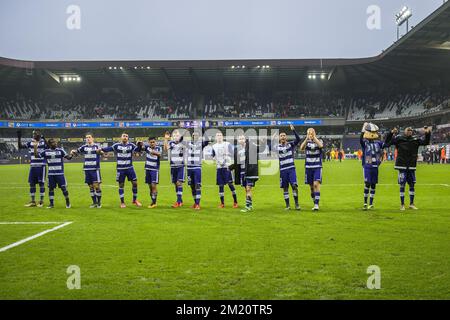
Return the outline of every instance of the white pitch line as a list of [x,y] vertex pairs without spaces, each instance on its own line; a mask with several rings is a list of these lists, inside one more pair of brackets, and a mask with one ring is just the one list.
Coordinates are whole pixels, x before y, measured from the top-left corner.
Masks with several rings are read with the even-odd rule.
[[70,221],[54,227],[50,229],[45,230],[39,233],[16,242],[1,248],[0,247],[0,252],[3,252],[27,242],[42,236],[48,233],[55,231],[68,225],[72,223],[71,221]]
[[49,221],[45,221],[43,222],[0,222],[0,225],[27,225],[25,224],[38,225],[55,224],[61,224],[65,222],[57,222]]

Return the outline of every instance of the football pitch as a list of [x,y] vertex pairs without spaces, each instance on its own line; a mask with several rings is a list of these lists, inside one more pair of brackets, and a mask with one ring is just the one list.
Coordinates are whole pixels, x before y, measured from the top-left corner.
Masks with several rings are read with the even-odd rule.
[[[397,176],[392,163],[382,164],[375,202],[375,210],[367,212],[361,210],[363,199],[362,169],[360,162],[348,160],[341,162],[324,163],[320,212],[314,215],[308,187],[303,184],[304,174],[303,161],[296,161],[302,211],[286,212],[278,174],[260,177],[254,192],[254,211],[246,214],[232,208],[232,197],[227,187],[225,195],[226,209],[218,209],[218,190],[215,184],[215,166],[205,165],[203,171],[202,210],[197,212],[190,208],[193,202],[189,189],[184,185],[184,207],[176,209],[169,208],[175,200],[174,186],[170,184],[168,162],[162,162],[157,209],[147,209],[150,199],[142,162],[134,163],[139,179],[139,199],[145,205],[141,208],[131,206],[131,187],[127,181],[125,195],[128,208],[120,209],[113,162],[102,163],[103,209],[88,209],[91,201],[82,170],[82,163],[66,163],[66,174],[72,205],[72,209],[65,209],[61,190],[56,190],[55,209],[23,207],[29,200],[28,165],[0,165],[0,249],[0,271],[0,299],[448,299],[450,295],[450,165],[419,165],[417,175],[416,204],[421,210],[400,212]],[[381,289],[372,291],[367,288],[367,268],[373,265],[380,267]],[[68,290],[68,267],[74,265],[80,268],[81,289]],[[237,187],[240,207],[245,203],[243,188]],[[7,247],[24,239],[29,240],[15,246]]]

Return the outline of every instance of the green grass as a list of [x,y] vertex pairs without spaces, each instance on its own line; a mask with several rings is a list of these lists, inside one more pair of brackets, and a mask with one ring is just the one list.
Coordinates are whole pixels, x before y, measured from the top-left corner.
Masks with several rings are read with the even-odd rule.
[[[90,199],[80,164],[67,164],[66,171],[73,208],[65,210],[61,191],[56,192],[56,209],[26,208],[22,205],[28,201],[27,166],[0,166],[0,221],[74,221],[70,225],[21,245],[0,253],[0,299],[307,299],[448,299],[450,295],[450,209],[450,167],[442,165],[429,166],[420,165],[417,172],[416,203],[420,211],[400,213],[395,171],[392,164],[383,164],[375,202],[376,208],[373,212],[362,212],[362,170],[359,161],[325,163],[320,214],[314,215],[310,210],[312,206],[307,186],[301,185],[300,198],[303,212],[285,212],[278,174],[261,178],[255,190],[254,203],[255,211],[248,215],[231,208],[231,195],[226,189],[226,209],[218,209],[218,192],[215,184],[215,168],[209,165],[204,165],[202,211],[192,212],[192,198],[186,188],[184,194],[185,207],[176,210],[169,207],[175,199],[174,188],[169,183],[168,164],[163,162],[157,209],[146,209],[149,202],[148,187],[143,184],[143,163],[135,163],[139,177],[139,196],[145,208],[119,209],[114,163],[102,163],[104,205],[103,209],[88,209]],[[52,227],[44,225],[0,225],[0,247]],[[370,264],[381,267],[381,290],[366,289],[367,268]],[[81,267],[81,290],[68,290],[66,269],[70,264]],[[304,178],[303,162],[298,161],[297,168],[299,182]],[[126,200],[130,202],[131,193],[129,183],[126,190]],[[240,186],[238,196],[242,204],[245,197]]]

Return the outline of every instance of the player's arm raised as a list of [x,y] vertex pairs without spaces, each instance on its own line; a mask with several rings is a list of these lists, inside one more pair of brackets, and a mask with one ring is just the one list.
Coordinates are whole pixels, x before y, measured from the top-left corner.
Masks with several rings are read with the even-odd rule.
[[368,124],[366,121],[363,125],[362,130],[361,128],[360,140],[360,144],[363,149],[365,145],[364,140],[364,135],[366,127]]
[[301,139],[297,132],[296,132],[295,128],[291,123],[290,125],[290,129],[293,133],[295,137],[294,144],[294,145],[298,145],[301,141]]
[[300,150],[303,151],[305,150],[307,143],[308,140],[313,140],[312,133],[311,135],[312,130],[310,129],[308,129],[306,133],[306,136],[300,147]]
[[167,151],[169,150],[169,146],[168,141],[170,138],[170,133],[167,131],[166,130],[164,137],[164,151],[168,152]]
[[323,142],[317,138],[316,134],[314,132],[313,136],[313,140],[317,145],[321,150],[323,147]]
[[308,136],[306,136],[304,140],[300,146],[300,150],[303,151],[305,150],[308,138]]
[[19,129],[19,131],[17,131],[18,145],[18,150],[22,149],[26,149],[27,147],[27,145],[26,144],[22,144],[21,137],[22,139],[22,133]]
[[33,142],[34,154],[35,157],[39,157],[38,150],[38,142],[37,142],[33,140],[32,144]]
[[396,140],[396,135],[398,134],[398,130],[397,128],[393,128],[387,135],[385,140],[385,144],[387,148],[388,147],[392,145],[396,145],[397,141]]
[[49,144],[48,146],[48,142],[43,133],[41,133],[41,138],[44,142],[45,148],[48,148]]
[[144,149],[144,143],[141,141],[137,141],[136,143],[136,147],[134,149],[134,153],[135,155],[139,155]]
[[430,144],[431,136],[431,127],[425,126],[424,128],[424,132],[425,134],[424,138],[420,139],[420,145],[421,145],[425,146]]

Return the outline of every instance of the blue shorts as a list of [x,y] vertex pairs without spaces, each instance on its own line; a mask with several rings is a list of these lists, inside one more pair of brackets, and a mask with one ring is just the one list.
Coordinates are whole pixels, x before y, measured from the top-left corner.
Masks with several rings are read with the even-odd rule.
[[146,171],[145,182],[147,184],[159,184],[159,171],[157,170],[144,170]]
[[290,169],[288,169],[280,171],[280,188],[287,188],[289,185],[294,186],[298,186],[298,185],[295,167]]
[[117,182],[121,183],[125,182],[125,178],[127,178],[129,182],[130,181],[136,181],[137,179],[137,177],[134,168],[129,168],[127,169],[119,170],[117,171],[116,180]]
[[188,168],[187,171],[187,177],[188,185],[193,186],[197,185],[201,185],[202,181],[202,172],[201,168]]
[[44,166],[41,166],[37,167],[30,167],[29,175],[28,180],[29,184],[34,185],[39,183],[43,183],[45,182],[46,172],[46,167]]
[[231,171],[227,168],[217,168],[216,183],[218,185],[224,185],[228,184],[233,183],[233,179]]
[[171,168],[171,180],[174,184],[179,181],[180,182],[184,182],[185,180],[185,168],[183,167],[179,167],[175,168]]
[[58,185],[60,189],[61,188],[67,186],[67,183],[64,175],[63,174],[61,175],[49,175],[48,178],[48,185],[49,189],[55,189]]
[[246,186],[253,187],[254,187],[258,179],[252,179],[246,178],[245,174],[243,173],[241,173],[240,178],[240,182],[242,187],[248,187]]
[[306,168],[305,171],[305,184],[312,185],[316,181],[320,183],[322,183],[322,168]]
[[89,185],[91,185],[94,183],[101,183],[101,179],[100,170],[85,170],[85,183]]
[[379,172],[378,167],[374,167],[372,168],[363,168],[364,179],[365,183],[371,184],[371,185],[379,183],[378,182],[378,178]]
[[415,170],[399,170],[398,175],[398,182],[400,185],[409,184],[414,184],[416,183],[416,179]]

